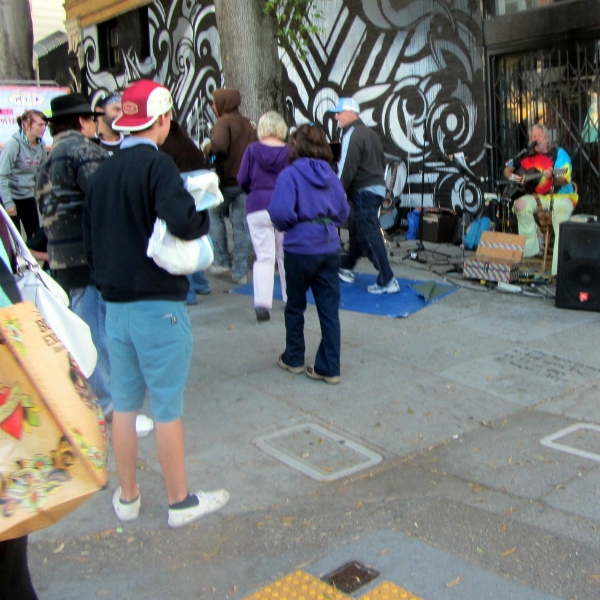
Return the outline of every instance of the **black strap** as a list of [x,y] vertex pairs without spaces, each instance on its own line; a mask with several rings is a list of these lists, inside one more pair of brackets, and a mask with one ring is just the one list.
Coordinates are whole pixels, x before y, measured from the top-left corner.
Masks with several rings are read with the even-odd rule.
[[0,259],[0,286],[12,303],[17,303],[22,301],[13,275],[2,259]]

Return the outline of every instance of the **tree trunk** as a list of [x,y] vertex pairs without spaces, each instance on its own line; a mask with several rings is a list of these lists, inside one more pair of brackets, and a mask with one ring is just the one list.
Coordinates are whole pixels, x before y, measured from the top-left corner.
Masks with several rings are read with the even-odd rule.
[[33,30],[29,0],[0,0],[0,58],[0,80],[33,80]]
[[279,61],[276,34],[276,25],[273,18],[262,14],[264,0],[214,0],[217,25],[220,37],[221,59],[224,79],[226,87],[238,89],[242,97],[241,112],[255,122],[267,110],[276,110],[284,115],[284,104],[282,84],[283,64]]

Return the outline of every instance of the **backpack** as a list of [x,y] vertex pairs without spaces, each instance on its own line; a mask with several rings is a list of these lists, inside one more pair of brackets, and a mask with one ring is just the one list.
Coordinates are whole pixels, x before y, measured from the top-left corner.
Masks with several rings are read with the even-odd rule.
[[420,210],[415,209],[407,214],[407,218],[408,228],[405,238],[407,240],[416,240],[419,236],[419,227],[421,218],[421,214]]
[[471,250],[476,249],[478,245],[483,232],[491,229],[491,220],[487,217],[479,217],[472,222],[463,240],[464,247]]

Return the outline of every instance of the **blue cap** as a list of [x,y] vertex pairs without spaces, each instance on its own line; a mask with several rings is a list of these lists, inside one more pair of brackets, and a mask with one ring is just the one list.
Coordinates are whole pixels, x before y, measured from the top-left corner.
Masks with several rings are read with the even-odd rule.
[[328,110],[335,113],[349,110],[354,112],[358,114],[360,113],[360,107],[358,103],[352,98],[340,98],[336,106]]

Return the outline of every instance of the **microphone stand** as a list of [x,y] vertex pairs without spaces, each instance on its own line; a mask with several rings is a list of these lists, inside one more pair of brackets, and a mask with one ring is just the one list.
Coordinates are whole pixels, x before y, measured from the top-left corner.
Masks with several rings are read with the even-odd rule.
[[[422,170],[421,168],[421,190],[419,224],[417,245],[415,249],[408,252],[403,258],[404,260],[410,257],[413,260],[422,264],[427,264],[427,257],[421,258],[420,259],[419,254],[421,252],[425,253],[426,250],[423,243],[424,191],[425,169],[425,157],[426,127],[424,131]],[[409,141],[413,142],[414,136],[414,131],[411,122],[408,128],[408,133]]]
[[[460,162],[452,153],[448,155],[444,155],[446,159],[450,161],[455,167],[459,173],[466,175],[479,184],[483,183],[484,179],[477,177],[464,161]],[[465,219],[465,213],[470,212],[466,209],[464,200],[461,198],[462,207],[461,224],[461,266],[464,265],[465,257],[465,246],[464,242],[466,226]],[[485,199],[482,208],[482,212],[485,205]],[[462,271],[462,266],[461,267],[461,273]]]

